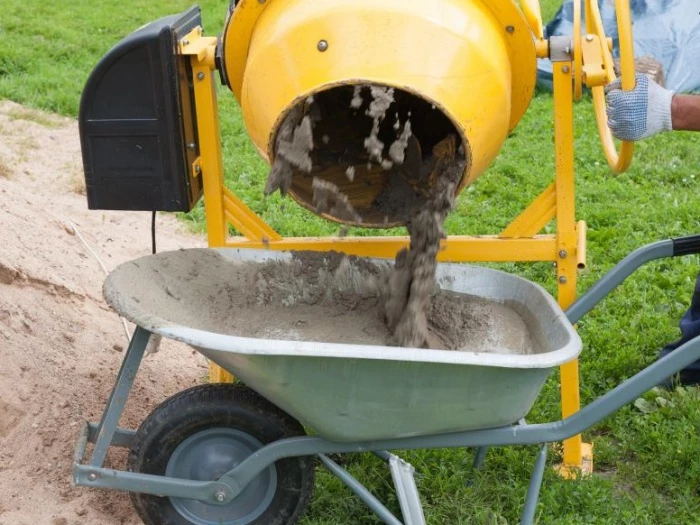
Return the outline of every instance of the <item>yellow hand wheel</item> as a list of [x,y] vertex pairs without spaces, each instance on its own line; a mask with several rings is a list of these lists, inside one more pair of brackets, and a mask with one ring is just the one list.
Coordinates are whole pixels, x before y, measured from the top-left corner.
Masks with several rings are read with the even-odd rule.
[[[633,142],[622,141],[619,155],[616,149],[612,134],[607,124],[607,116],[605,94],[603,85],[591,86],[598,129],[606,159],[614,173],[622,173],[630,166],[634,148]],[[629,91],[635,88],[635,67],[633,41],[629,0],[615,0],[620,50],[621,76],[622,90]],[[606,84],[615,80],[615,76],[612,56],[605,33],[597,0],[585,0],[586,22],[586,30],[589,35],[596,35],[600,43],[604,69],[606,77]],[[574,66],[574,96],[580,97],[582,75],[581,40],[580,30],[581,24],[581,11],[580,0],[574,0],[574,26],[573,30]]]

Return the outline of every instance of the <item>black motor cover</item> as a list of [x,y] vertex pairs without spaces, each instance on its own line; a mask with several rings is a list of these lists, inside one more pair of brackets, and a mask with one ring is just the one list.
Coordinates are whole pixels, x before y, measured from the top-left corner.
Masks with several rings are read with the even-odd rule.
[[157,20],[139,29],[124,39],[105,55],[89,77],[82,95],[79,118],[80,134],[89,209],[161,211],[190,211],[202,194],[202,178],[194,175],[192,165],[198,154],[195,111],[191,69],[189,57],[177,55],[178,41],[202,23],[199,7],[195,6],[186,12]]

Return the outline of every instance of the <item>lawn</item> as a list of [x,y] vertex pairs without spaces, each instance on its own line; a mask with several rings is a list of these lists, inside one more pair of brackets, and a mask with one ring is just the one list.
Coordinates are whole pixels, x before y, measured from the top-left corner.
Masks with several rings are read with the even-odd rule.
[[[595,446],[595,476],[568,482],[547,471],[537,514],[538,523],[614,523],[661,524],[700,523],[700,390],[680,389],[670,393],[652,392],[646,395],[648,405],[626,407],[583,436]],[[632,249],[656,240],[700,232],[700,153],[699,136],[688,133],[665,134],[638,145],[633,167],[624,176],[611,175],[603,158],[588,97],[576,106],[577,216],[589,223],[588,268],[580,274],[579,292],[583,292]],[[3,0],[0,12],[0,97],[75,117],[83,84],[99,57],[126,34],[152,19],[188,8],[189,3],[179,0],[70,2],[66,0]],[[650,263],[578,325],[584,344],[581,365],[583,403],[591,401],[654,360],[660,347],[678,336],[677,323],[689,301],[698,267],[696,256]],[[490,523],[517,523],[536,449],[529,447],[492,450],[482,473],[471,473],[472,450],[410,452],[405,455],[420,473],[419,482],[429,524]],[[446,221],[449,233],[482,234],[497,232],[551,182],[553,171],[552,96],[548,93],[537,93],[526,116],[486,174],[460,196],[457,210]],[[222,88],[220,98],[227,184],[275,228],[285,235],[321,235],[336,232],[337,227],[277,198],[262,199],[266,168],[249,143],[234,98]],[[379,523],[336,479],[319,469],[315,499],[303,525]],[[396,509],[389,477],[377,459],[354,456],[347,468]],[[532,422],[559,418],[558,377],[552,376],[528,419]],[[554,272],[550,264],[506,264],[501,267],[554,289]],[[228,2],[205,0],[201,2],[208,34],[220,31]],[[200,208],[185,217],[196,228],[203,228]],[[545,19],[556,11],[556,1],[548,0],[544,6]],[[555,454],[550,454],[550,463],[559,461]]]

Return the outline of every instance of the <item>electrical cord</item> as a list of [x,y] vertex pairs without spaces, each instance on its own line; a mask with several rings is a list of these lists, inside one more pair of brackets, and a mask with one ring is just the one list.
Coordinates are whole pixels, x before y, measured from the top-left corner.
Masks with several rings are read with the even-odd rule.
[[[147,344],[145,351],[145,356],[157,353],[159,349],[160,343],[162,339],[162,336],[157,334],[152,334]],[[156,247],[156,210],[152,211],[151,226],[152,253],[154,256],[157,252]]]
[[152,254],[156,254],[157,250],[156,249],[156,212],[155,209],[152,213],[151,227],[152,247]]
[[[71,219],[66,219],[67,224],[71,227],[81,242],[97,262],[106,276],[108,276],[109,272],[106,266],[100,257],[92,247],[85,240],[76,224]],[[145,350],[145,356],[157,353],[163,336],[156,334],[152,334]],[[156,254],[156,212],[153,210],[151,220],[152,254]],[[132,336],[128,328],[126,320],[120,315],[121,320],[128,344],[130,343]]]
[[[86,241],[80,232],[76,224],[72,220],[68,219],[66,220],[84,246],[98,263],[105,275],[108,276],[109,272],[103,262],[99,256]],[[126,320],[120,316],[126,337],[129,342],[131,339],[131,335],[128,328]]]

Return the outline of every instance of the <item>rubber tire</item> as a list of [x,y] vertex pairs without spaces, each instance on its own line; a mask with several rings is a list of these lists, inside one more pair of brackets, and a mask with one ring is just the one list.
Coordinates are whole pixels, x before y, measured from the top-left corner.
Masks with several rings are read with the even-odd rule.
[[[169,459],[179,444],[192,435],[210,428],[226,427],[245,432],[265,444],[281,439],[306,435],[302,425],[294,418],[249,388],[231,384],[208,384],[194,387],[179,393],[159,405],[141,425],[135,436],[128,459],[128,471],[159,475],[165,475]],[[307,456],[283,459],[276,462],[277,486],[274,497],[263,514],[246,525],[293,525],[303,515],[312,496],[315,474],[315,459]],[[139,516],[146,525],[191,525],[191,521],[183,517],[171,504],[170,498],[138,493],[131,493],[132,502]]]

